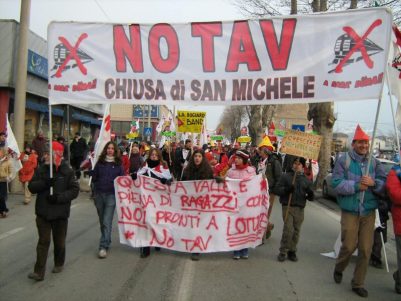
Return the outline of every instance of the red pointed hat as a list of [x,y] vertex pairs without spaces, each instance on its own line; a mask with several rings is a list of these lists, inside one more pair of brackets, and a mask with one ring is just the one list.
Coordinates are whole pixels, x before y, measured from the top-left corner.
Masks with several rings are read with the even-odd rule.
[[354,136],[353,141],[358,140],[365,140],[369,141],[370,137],[365,133],[359,125],[358,123],[356,130],[355,131],[355,132]]

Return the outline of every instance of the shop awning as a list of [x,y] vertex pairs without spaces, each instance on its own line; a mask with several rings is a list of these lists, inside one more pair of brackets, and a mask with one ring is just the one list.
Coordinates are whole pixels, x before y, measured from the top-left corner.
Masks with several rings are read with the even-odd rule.
[[78,113],[73,113],[72,116],[73,119],[81,121],[95,125],[101,125],[102,121],[92,117]]
[[[26,108],[36,111],[47,113],[49,112],[48,106],[44,104],[38,103],[31,100],[26,100]],[[61,109],[52,107],[52,114],[56,116],[61,116],[61,118],[64,114],[64,111]]]

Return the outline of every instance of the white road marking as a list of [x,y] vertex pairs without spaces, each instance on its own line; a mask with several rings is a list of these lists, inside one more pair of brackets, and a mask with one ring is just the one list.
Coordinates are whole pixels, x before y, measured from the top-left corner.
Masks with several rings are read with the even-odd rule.
[[76,204],[71,205],[70,209],[71,208],[72,209],[78,206],[77,202]]
[[21,227],[19,228],[17,228],[4,233],[0,235],[0,240],[1,240],[8,237],[21,231],[25,228]]
[[177,297],[177,301],[184,301],[191,300],[191,294],[194,275],[194,262],[191,260],[186,260],[184,267],[182,276],[182,280],[178,289]]

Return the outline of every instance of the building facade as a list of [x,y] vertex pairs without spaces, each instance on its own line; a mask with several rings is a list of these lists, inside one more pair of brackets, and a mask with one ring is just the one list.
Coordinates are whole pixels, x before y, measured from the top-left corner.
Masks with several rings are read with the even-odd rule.
[[139,135],[137,140],[144,141],[155,142],[160,140],[160,137],[157,135],[156,128],[162,115],[167,117],[169,110],[167,106],[148,105],[131,105],[117,104],[111,106],[111,120],[112,130],[118,140],[124,138],[131,131],[131,122],[134,120],[139,122]]

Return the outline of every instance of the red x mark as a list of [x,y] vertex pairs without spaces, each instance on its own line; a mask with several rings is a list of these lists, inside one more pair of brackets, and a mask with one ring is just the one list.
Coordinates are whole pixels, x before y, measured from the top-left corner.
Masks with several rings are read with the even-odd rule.
[[369,34],[373,31],[374,28],[382,24],[382,23],[381,19],[377,19],[377,20],[373,22],[363,36],[361,38],[351,27],[347,26],[343,27],[343,30],[352,38],[353,38],[356,43],[355,45],[342,60],[336,67],[335,70],[336,73],[340,73],[342,72],[342,68],[346,63],[355,51],[359,49],[362,55],[362,57],[368,67],[371,68],[373,67],[373,62],[370,58],[367,52],[365,47],[364,42]]
[[66,58],[63,63],[58,69],[55,75],[57,78],[61,77],[62,73],[62,72],[65,68],[68,62],[73,58],[74,58],[80,71],[85,75],[87,74],[87,70],[82,63],[77,53],[78,48],[83,39],[87,38],[89,36],[85,33],[83,33],[78,39],[74,47],[63,37],[61,36],[59,37],[59,41],[69,50],[69,54]]

